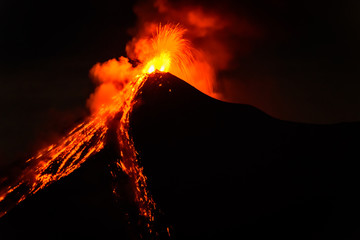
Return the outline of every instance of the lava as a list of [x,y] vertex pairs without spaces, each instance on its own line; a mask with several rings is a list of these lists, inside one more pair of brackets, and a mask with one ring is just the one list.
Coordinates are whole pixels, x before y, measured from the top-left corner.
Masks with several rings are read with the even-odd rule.
[[[144,83],[149,75],[157,71],[175,73],[180,71],[185,72],[193,60],[192,49],[189,42],[183,36],[186,30],[177,25],[167,24],[158,26],[152,34],[136,40],[134,50],[138,55],[139,64],[135,67],[130,64],[128,58],[122,57],[117,60],[113,59],[101,64],[96,64],[90,72],[95,80],[100,84],[89,100],[92,113],[88,118],[70,131],[56,143],[41,150],[33,157],[26,161],[26,167],[16,176],[0,179],[0,217],[4,215],[10,210],[29,196],[48,186],[52,183],[68,175],[81,166],[89,157],[102,150],[105,144],[105,138],[109,128],[109,123],[114,120],[116,116],[120,116],[118,121],[117,134],[121,158],[116,163],[117,168],[111,173],[116,177],[118,171],[122,171],[128,175],[132,181],[135,194],[135,199],[139,207],[139,213],[148,220],[148,226],[151,232],[151,222],[155,220],[154,212],[156,205],[151,195],[147,189],[147,179],[139,162],[132,138],[129,134],[129,116],[135,102],[134,100],[140,88]],[[103,100],[105,95],[108,100]]]

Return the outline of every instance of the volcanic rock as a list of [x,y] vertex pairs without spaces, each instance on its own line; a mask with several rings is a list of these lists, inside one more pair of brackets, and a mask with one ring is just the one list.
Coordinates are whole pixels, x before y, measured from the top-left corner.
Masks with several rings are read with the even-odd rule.
[[181,239],[359,239],[360,222],[358,218],[360,211],[357,190],[360,178],[358,172],[360,155],[358,150],[360,131],[360,123],[345,123],[330,125],[317,125],[296,123],[278,120],[251,106],[224,102],[212,98],[198,91],[179,79],[169,74],[154,74],[144,85],[132,114],[131,123],[135,147],[139,153],[150,190],[155,200],[168,218],[174,235]]
[[[148,179],[148,188],[162,214],[160,223],[169,226],[170,235],[175,239],[263,239],[267,238],[286,239],[360,239],[359,201],[357,191],[359,180],[359,154],[358,150],[360,123],[345,123],[330,125],[315,125],[289,122],[276,119],[251,106],[224,102],[209,97],[169,73],[155,73],[150,75],[139,92],[130,119],[130,132],[139,155],[140,162]],[[116,129],[112,129],[109,133],[107,146],[71,174],[28,198],[0,219],[0,229],[1,239],[17,239],[24,238],[51,239],[88,238],[108,239],[116,237],[123,239],[138,239],[144,230],[137,223],[137,207],[133,200],[131,185],[126,175],[121,172],[115,182],[110,173],[112,166],[119,156],[115,134]],[[112,188],[116,183],[121,191],[118,198],[113,197]]]

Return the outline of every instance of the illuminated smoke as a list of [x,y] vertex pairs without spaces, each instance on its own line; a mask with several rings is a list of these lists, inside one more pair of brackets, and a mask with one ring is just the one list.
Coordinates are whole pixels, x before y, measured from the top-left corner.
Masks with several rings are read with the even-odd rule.
[[112,59],[107,61],[107,62],[95,64],[90,71],[90,76],[94,82],[97,86],[94,93],[90,95],[87,104],[91,111],[91,112],[95,112],[99,109],[104,105],[108,105],[112,103],[114,96],[116,96],[130,81],[136,77],[136,71],[125,57],[121,57],[118,59]]
[[[138,26],[131,31],[135,37],[130,44],[153,31],[159,22],[166,23],[174,23],[179,24],[186,29],[185,36],[192,44],[192,47],[197,50],[193,52],[194,61],[192,65],[188,67],[186,76],[174,71],[170,72],[184,80],[206,94],[216,98],[223,99],[225,93],[222,84],[226,79],[225,75],[229,72],[237,73],[239,66],[237,57],[242,56],[252,51],[253,47],[252,42],[262,36],[262,30],[243,13],[233,11],[229,2],[225,1],[185,1],[149,0],[147,1],[142,1],[135,6],[134,10],[138,17]],[[136,58],[131,47],[127,53],[130,58]]]

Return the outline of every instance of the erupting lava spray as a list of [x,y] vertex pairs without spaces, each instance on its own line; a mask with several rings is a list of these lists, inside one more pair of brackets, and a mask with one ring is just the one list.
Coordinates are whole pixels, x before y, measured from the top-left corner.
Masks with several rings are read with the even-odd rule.
[[121,159],[118,160],[116,166],[129,176],[134,186],[135,200],[138,204],[140,214],[146,218],[149,223],[154,220],[155,203],[147,189],[146,178],[139,163],[133,141],[129,133],[129,116],[135,102],[134,100],[140,88],[152,72],[156,71],[172,73],[185,78],[190,74],[189,69],[196,59],[196,52],[190,46],[189,42],[182,37],[186,30],[176,25],[167,24],[158,26],[152,30],[150,35],[133,40],[127,48],[132,48],[140,63],[136,66],[132,66],[127,58],[121,57],[117,60],[113,59],[101,64],[96,64],[90,71],[92,76],[99,85],[88,101],[92,112],[91,116],[73,129],[57,143],[43,149],[35,156],[26,161],[26,168],[16,177],[11,176],[0,180],[0,216],[5,215],[9,209],[15,206],[29,196],[37,192],[52,183],[68,175],[81,166],[89,157],[103,149],[105,142],[105,137],[109,128],[109,122],[114,120],[115,116],[120,116],[117,129],[117,133]]

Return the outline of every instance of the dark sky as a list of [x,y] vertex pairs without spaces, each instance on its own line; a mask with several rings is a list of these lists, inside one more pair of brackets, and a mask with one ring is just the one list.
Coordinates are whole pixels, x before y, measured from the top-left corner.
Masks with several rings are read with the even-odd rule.
[[249,4],[248,11],[250,16],[265,32],[264,36],[255,42],[255,46],[249,54],[238,57],[239,65],[235,79],[230,87],[235,89],[233,98],[256,106],[275,117],[288,120],[315,123],[331,123],[360,120],[360,84],[359,79],[360,75],[359,60],[360,49],[359,45],[360,39],[360,1],[282,1],[266,1],[268,4],[259,5]]
[[[128,34],[128,29],[136,24],[136,17],[132,10],[134,1],[86,1],[82,3],[77,1],[16,1],[0,2],[0,84],[1,88],[0,101],[0,167],[17,159],[22,159],[40,147],[56,139],[77,121],[87,114],[86,100],[94,88],[88,76],[88,71],[95,63],[125,55],[125,44],[132,38]],[[245,15],[266,33],[254,43],[256,47],[249,53],[236,57],[237,70],[222,73],[230,81],[222,83],[228,99],[253,105],[278,118],[295,121],[319,123],[333,123],[345,121],[360,121],[360,85],[359,81],[360,31],[360,1],[305,1],[266,0],[262,1],[239,1],[235,4],[224,2],[234,14]]]

